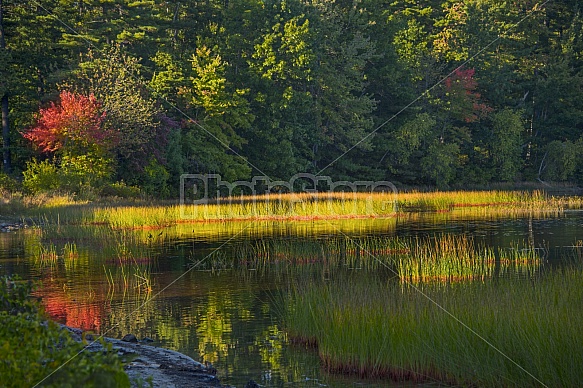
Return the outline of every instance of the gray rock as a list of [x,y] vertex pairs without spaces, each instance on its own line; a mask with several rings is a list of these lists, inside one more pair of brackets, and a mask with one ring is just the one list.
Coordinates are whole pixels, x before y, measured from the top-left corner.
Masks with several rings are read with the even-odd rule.
[[122,341],[126,342],[137,343],[138,341],[135,335],[131,334],[126,334],[122,339]]
[[[107,337],[98,337],[113,346],[113,351],[120,355],[135,355],[130,358],[131,362],[125,367],[125,371],[129,377],[133,388],[141,387],[144,383],[149,384],[150,378],[153,387],[168,388],[194,388],[225,387],[215,375],[216,371],[212,366],[206,366],[181,353],[168,349],[132,342],[128,342]],[[61,325],[62,328],[68,330],[72,337],[80,343],[82,339],[82,331]],[[103,351],[103,345],[99,341],[85,346],[88,351]]]

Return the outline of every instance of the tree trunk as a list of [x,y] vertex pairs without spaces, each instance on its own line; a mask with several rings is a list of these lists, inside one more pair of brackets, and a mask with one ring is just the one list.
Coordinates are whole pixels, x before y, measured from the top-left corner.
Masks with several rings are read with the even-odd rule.
[[[8,91],[4,91],[3,95],[1,98],[1,107],[2,127],[3,149],[3,166],[4,172],[9,173],[11,172],[10,138],[9,122],[8,97]],[[0,0],[0,50],[5,50],[5,38],[3,22],[3,2],[4,1]]]
[[1,102],[2,120],[3,151],[3,167],[5,173],[11,173],[12,168],[11,167],[10,141],[10,136],[8,110],[8,96],[6,93],[2,98]]

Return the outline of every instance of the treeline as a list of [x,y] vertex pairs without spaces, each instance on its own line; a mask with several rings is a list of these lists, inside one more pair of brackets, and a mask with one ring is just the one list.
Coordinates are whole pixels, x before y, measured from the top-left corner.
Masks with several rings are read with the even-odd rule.
[[21,178],[29,191],[63,188],[78,191],[88,187],[113,190],[133,185],[154,196],[175,197],[181,173],[217,173],[230,182],[259,174],[285,180],[300,172],[319,173],[343,180],[388,180],[398,185],[433,185],[441,188],[506,181],[583,181],[583,92],[583,20],[580,0],[546,2],[483,0],[397,0],[390,2],[376,0],[200,1],[80,0],[42,1],[1,0],[0,94],[2,98],[4,171]]

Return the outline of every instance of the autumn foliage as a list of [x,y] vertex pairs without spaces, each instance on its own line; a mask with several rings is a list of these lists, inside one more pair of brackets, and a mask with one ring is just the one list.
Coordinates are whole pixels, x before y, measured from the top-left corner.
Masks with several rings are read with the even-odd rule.
[[474,77],[475,73],[475,69],[469,69],[457,68],[453,74],[444,81],[445,88],[447,92],[452,100],[452,112],[466,122],[475,122],[480,118],[485,116],[493,110],[484,103],[480,102],[481,94],[476,91],[478,84]]
[[67,91],[61,91],[59,103],[53,103],[47,108],[41,109],[38,120],[36,125],[25,132],[23,136],[33,142],[43,152],[55,152],[64,149],[71,152],[79,154],[86,150],[97,148],[106,149],[111,146],[115,138],[113,131],[105,129],[103,125],[106,113],[102,111],[102,106],[93,95],[85,96]]
[[106,115],[100,102],[92,95],[87,96],[67,91],[62,91],[59,101],[40,111],[36,125],[28,129],[23,136],[37,146],[41,152],[53,154],[55,156],[41,161],[34,159],[27,163],[27,168],[23,173],[23,185],[28,191],[33,192],[52,190],[66,190],[72,192],[78,192],[84,187],[98,187],[109,179],[113,171],[114,160],[112,155],[113,147],[116,143],[116,132],[108,128],[104,123]]

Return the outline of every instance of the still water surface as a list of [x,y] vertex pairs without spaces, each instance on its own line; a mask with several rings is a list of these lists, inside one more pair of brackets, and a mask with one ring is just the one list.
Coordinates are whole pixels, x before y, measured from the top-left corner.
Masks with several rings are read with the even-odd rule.
[[[323,240],[359,238],[434,236],[446,234],[463,234],[472,237],[477,244],[505,248],[520,243],[535,247],[543,258],[543,267],[550,268],[564,257],[578,254],[577,241],[583,240],[583,212],[568,212],[561,217],[481,220],[456,218],[447,215],[421,216],[380,220],[353,220],[349,222],[244,223],[206,230],[204,225],[184,226],[179,230],[158,230],[146,232],[141,244],[133,240],[132,252],[122,237],[114,248],[95,241],[99,233],[56,231],[50,233],[28,230],[0,235],[0,274],[15,273],[26,279],[42,280],[42,288],[38,291],[49,314],[62,323],[118,338],[128,333],[154,339],[156,344],[177,350],[197,360],[211,362],[216,368],[222,383],[240,387],[251,379],[267,387],[293,386],[298,387],[391,386],[386,383],[330,375],[321,370],[317,354],[311,350],[289,345],[280,316],[279,294],[295,277],[330,276],[330,271],[358,271],[354,268],[341,267],[323,270],[318,260],[306,260],[293,268],[282,259],[270,258],[270,265],[255,269],[252,265],[222,266],[244,246],[277,242],[301,246]],[[39,262],[39,252],[48,245],[64,256],[49,264]],[[66,261],[64,254],[65,244],[76,244],[78,251]],[[120,256],[127,257],[122,264]]]

